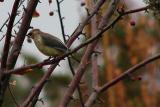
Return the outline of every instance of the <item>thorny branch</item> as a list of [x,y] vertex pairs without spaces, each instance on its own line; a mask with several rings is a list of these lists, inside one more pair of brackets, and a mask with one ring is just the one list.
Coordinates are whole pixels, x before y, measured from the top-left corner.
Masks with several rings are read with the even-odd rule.
[[3,50],[2,58],[1,65],[1,69],[2,69],[6,68],[6,64],[9,50],[10,43],[12,30],[15,18],[17,14],[16,15],[18,8],[18,7],[20,0],[16,0],[14,3],[11,15],[10,17],[8,26],[6,36],[5,42]]
[[76,38],[77,40],[77,38],[81,33],[82,35],[82,32],[84,28],[88,23],[93,16],[98,12],[100,8],[104,3],[106,0],[101,0],[97,1],[97,2],[93,8],[93,10],[91,11],[89,16],[78,26],[71,36],[71,37],[67,43],[67,46],[70,47],[74,41]]
[[[57,4],[57,9],[60,22],[62,34],[63,39],[66,44],[67,39],[66,41],[66,36],[64,28],[63,19],[62,14],[61,16],[61,11],[60,4],[64,1],[62,0],[63,1],[56,0]],[[84,107],[84,104],[81,91],[80,88],[79,84],[77,88],[77,89],[79,96],[82,107]],[[75,72],[72,66],[70,57],[67,57],[68,63],[73,76],[75,75]]]

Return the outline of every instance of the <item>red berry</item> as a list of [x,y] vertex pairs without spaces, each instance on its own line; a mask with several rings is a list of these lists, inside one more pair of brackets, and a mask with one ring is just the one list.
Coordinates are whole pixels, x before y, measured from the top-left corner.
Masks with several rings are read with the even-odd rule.
[[133,26],[135,26],[136,22],[135,24],[135,21],[131,20],[133,21],[130,21],[130,25]]
[[51,10],[49,13],[50,16],[53,16],[54,14],[53,10],[52,12]]
[[85,6],[85,2],[81,2],[81,6]]

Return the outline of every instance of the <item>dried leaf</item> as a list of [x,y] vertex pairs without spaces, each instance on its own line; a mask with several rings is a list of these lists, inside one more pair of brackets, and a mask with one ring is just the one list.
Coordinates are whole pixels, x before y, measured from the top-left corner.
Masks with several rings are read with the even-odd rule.
[[40,15],[38,11],[37,13],[36,9],[33,13],[32,17],[39,17]]
[[26,69],[28,70],[20,71],[19,71],[13,74],[19,75],[23,75],[28,73],[33,72],[33,69]]

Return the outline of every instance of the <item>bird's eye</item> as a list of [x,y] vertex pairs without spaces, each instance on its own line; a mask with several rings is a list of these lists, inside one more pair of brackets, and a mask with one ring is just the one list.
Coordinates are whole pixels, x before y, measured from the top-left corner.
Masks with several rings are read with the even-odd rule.
[[33,34],[30,32],[27,34],[30,36]]

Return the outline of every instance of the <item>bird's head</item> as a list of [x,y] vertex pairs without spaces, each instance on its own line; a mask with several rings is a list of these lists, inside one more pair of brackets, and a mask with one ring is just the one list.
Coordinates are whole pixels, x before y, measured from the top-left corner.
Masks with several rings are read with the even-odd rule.
[[39,29],[35,29],[31,30],[28,34],[28,36],[32,38],[33,40],[35,36],[41,32]]

